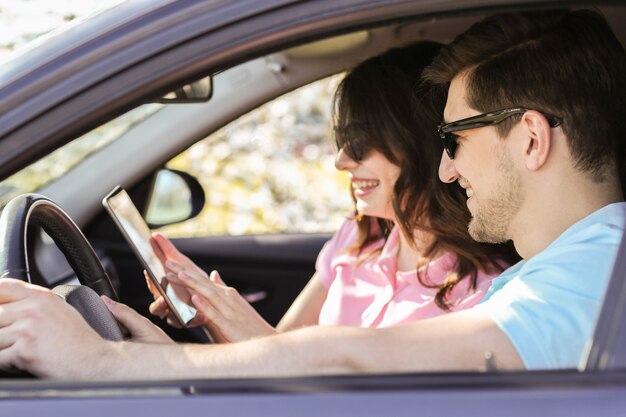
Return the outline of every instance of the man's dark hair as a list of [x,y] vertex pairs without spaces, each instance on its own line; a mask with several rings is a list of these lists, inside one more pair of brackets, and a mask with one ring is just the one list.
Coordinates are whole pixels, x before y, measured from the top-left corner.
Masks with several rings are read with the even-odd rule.
[[[626,57],[624,49],[611,30],[603,16],[591,10],[553,11],[501,14],[489,17],[475,24],[446,47],[423,73],[424,80],[445,86],[460,73],[467,72],[467,103],[481,113],[512,107],[524,107],[539,110],[560,117],[570,151],[579,170],[591,173],[595,181],[603,181],[608,170],[617,168],[624,174],[623,159],[625,146],[620,138],[626,134]],[[498,125],[498,131],[501,136],[507,135],[517,118],[512,118]]]

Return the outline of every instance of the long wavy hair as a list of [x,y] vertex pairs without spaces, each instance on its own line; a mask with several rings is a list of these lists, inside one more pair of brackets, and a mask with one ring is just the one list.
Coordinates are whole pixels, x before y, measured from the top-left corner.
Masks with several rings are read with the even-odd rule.
[[[438,43],[422,41],[400,48],[395,48],[362,62],[343,79],[334,95],[333,117],[337,144],[341,147],[359,146],[363,151],[375,150],[380,152],[391,162],[402,169],[394,186],[392,204],[398,226],[409,242],[414,242],[415,232],[428,232],[433,238],[422,254],[422,261],[416,266],[419,281],[425,286],[438,289],[435,298],[436,304],[446,312],[453,307],[447,296],[462,279],[469,279],[471,289],[475,290],[478,269],[490,273],[501,272],[504,266],[519,259],[511,244],[497,245],[478,243],[472,240],[467,230],[471,215],[466,206],[466,195],[457,183],[447,184],[438,180],[438,167],[443,148],[435,127],[442,117],[446,95],[441,87],[420,82],[420,74],[431,62],[442,46]],[[364,248],[376,241],[387,238],[393,226],[393,221],[372,217],[355,215],[359,230],[358,242],[348,251],[368,258],[381,250],[365,253]],[[427,283],[425,266],[434,256],[445,252],[455,253],[458,259],[453,272],[440,284]]]

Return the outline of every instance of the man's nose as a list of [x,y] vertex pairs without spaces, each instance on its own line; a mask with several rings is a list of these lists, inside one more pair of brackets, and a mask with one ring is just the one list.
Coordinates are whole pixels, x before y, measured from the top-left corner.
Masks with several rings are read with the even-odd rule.
[[450,183],[456,181],[460,176],[455,167],[454,162],[448,155],[445,150],[443,150],[438,172],[440,180],[445,183]]
[[335,162],[335,166],[337,170],[347,170],[355,167],[358,163],[349,157],[346,153],[342,147],[336,154]]

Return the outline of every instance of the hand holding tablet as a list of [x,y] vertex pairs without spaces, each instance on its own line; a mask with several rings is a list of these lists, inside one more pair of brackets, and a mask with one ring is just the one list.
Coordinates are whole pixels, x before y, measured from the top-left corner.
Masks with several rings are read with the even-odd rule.
[[103,204],[143,265],[149,277],[168,305],[175,318],[182,327],[187,327],[196,314],[196,309],[190,306],[190,295],[187,290],[179,286],[170,285],[165,278],[166,272],[164,267],[149,242],[151,232],[141,215],[124,189],[118,186],[103,199]]

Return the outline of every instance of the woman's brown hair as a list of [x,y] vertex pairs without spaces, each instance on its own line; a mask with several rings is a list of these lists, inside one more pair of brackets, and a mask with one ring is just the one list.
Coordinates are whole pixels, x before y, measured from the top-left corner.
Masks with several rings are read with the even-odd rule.
[[[401,172],[394,186],[392,203],[398,225],[408,241],[413,242],[415,231],[425,231],[434,237],[422,254],[425,264],[437,254],[451,252],[457,255],[458,259],[455,269],[439,286],[425,281],[426,272],[417,265],[419,281],[425,286],[438,289],[435,299],[437,305],[445,311],[453,307],[446,297],[462,279],[470,279],[470,288],[475,289],[478,269],[490,273],[502,271],[503,266],[518,259],[511,245],[493,245],[474,242],[469,235],[467,228],[470,220],[470,214],[466,206],[466,196],[458,184],[446,184],[438,180],[438,167],[443,148],[435,128],[442,116],[445,103],[445,92],[440,87],[420,82],[420,74],[431,62],[442,46],[438,43],[422,41],[402,48],[395,48],[363,62],[353,69],[340,83],[334,97],[334,118],[336,139],[339,147],[357,149],[365,154],[370,150],[379,151],[391,162],[401,167]],[[360,254],[366,246],[389,235],[392,223],[383,219],[357,216],[359,239],[350,251]],[[348,150],[354,155],[353,149]]]

